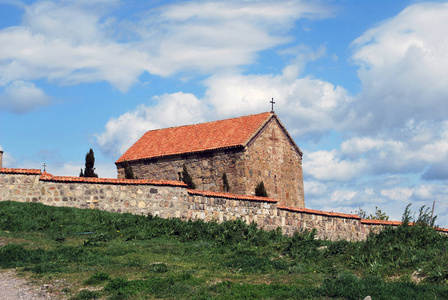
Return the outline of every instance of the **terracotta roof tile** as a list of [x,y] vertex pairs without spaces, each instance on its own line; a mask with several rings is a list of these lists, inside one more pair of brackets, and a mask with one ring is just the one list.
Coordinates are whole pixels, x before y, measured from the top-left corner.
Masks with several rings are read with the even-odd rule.
[[7,174],[26,174],[35,175],[39,175],[41,174],[41,170],[39,169],[29,169],[11,168],[1,168],[0,171],[0,173]]
[[39,179],[43,181],[62,182],[87,183],[115,184],[138,185],[148,185],[169,186],[173,186],[186,187],[187,185],[183,182],[171,180],[162,180],[140,179],[127,179],[105,178],[79,177],[65,176],[54,176],[48,173],[44,172]]
[[265,123],[273,115],[270,111],[264,113],[205,123],[168,128],[148,131],[116,161],[118,162],[129,161],[188,153],[199,152],[216,149],[222,149],[243,146]]
[[271,198],[254,196],[238,194],[232,194],[228,193],[216,192],[197,190],[187,189],[188,193],[194,195],[223,198],[239,200],[257,201],[262,202],[266,202],[277,203],[278,201],[274,199]]
[[277,205],[277,208],[280,209],[292,211],[302,213],[306,213],[319,215],[328,216],[338,217],[352,219],[362,219],[358,215],[341,213],[323,211],[311,209],[289,207],[281,205]]

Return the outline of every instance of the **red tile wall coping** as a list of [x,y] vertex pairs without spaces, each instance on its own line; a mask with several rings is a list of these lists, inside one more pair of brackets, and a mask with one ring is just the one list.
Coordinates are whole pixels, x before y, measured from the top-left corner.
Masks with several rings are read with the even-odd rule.
[[40,169],[29,169],[11,168],[0,168],[0,174],[22,174],[37,175],[41,175],[42,173]]
[[[361,223],[363,224],[372,225],[383,225],[398,226],[402,224],[402,222],[400,221],[393,221],[383,220],[365,219],[361,219]],[[448,229],[444,228],[435,228],[435,230],[443,232],[448,233]],[[414,225],[413,221],[408,224],[413,225]]]
[[332,212],[323,211],[311,209],[289,207],[281,205],[278,205],[277,208],[279,209],[286,210],[294,212],[304,213],[320,215],[326,216],[337,217],[352,219],[360,219],[362,218],[357,215]]
[[110,184],[133,185],[150,185],[167,186],[171,186],[188,187],[185,183],[179,181],[167,180],[161,180],[139,179],[127,179],[105,178],[82,177],[66,176],[54,176],[45,172],[41,175],[40,180],[45,181],[62,182],[89,183]]
[[265,197],[252,196],[239,194],[235,194],[216,192],[198,190],[188,189],[187,191],[189,194],[196,195],[211,197],[223,198],[230,199],[241,200],[256,201],[263,202],[276,203],[279,201],[274,199]]
[[402,222],[400,221],[379,220],[371,219],[361,219],[361,223],[371,225],[385,225],[398,226],[402,224]]

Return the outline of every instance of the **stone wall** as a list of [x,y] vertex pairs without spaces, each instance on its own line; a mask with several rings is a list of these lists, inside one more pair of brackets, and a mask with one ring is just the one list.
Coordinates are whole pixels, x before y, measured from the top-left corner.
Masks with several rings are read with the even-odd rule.
[[11,200],[22,202],[40,202],[40,187],[41,183],[40,181],[41,171],[34,169],[0,169],[0,201],[4,201]]
[[259,133],[252,143],[247,146],[246,155],[246,167],[244,176],[246,178],[246,191],[250,191],[253,195],[256,185],[263,180],[268,196],[278,199],[280,204],[298,208],[305,208],[303,185],[302,158],[276,118],[272,118]]
[[[318,238],[333,240],[344,239],[352,241],[364,240],[371,230],[378,231],[387,226],[398,226],[401,222],[370,220],[364,220],[356,215],[344,214],[283,206],[276,199],[226,193],[195,190],[188,190],[185,184],[179,181],[159,180],[137,180],[71,177],[63,176],[55,176],[32,169],[0,169],[0,201],[37,202],[53,206],[60,206],[103,210],[113,212],[127,212],[135,214],[145,214],[157,215],[164,218],[199,219],[206,221],[214,220],[218,222],[241,219],[247,223],[256,222],[258,226],[268,230],[273,230],[280,226],[284,234],[291,235],[296,231],[316,229]],[[447,228],[441,231],[448,234]]]
[[189,197],[184,183],[176,181],[110,179],[55,176],[45,173],[41,174],[39,170],[0,169],[0,201],[11,200],[21,202],[38,202],[46,205],[96,209],[112,212],[126,212],[136,214],[147,214],[158,215],[163,218],[182,217],[181,204]]

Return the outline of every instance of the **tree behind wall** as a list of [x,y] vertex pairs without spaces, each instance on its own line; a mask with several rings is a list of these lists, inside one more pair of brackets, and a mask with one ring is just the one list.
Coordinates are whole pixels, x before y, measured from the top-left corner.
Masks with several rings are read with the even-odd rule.
[[256,186],[255,191],[255,195],[257,196],[264,197],[268,197],[263,181],[262,181]]
[[92,149],[90,149],[90,151],[86,154],[85,163],[85,168],[83,173],[81,169],[80,177],[98,177],[98,175],[93,171],[95,170],[94,165],[95,162],[94,153]]

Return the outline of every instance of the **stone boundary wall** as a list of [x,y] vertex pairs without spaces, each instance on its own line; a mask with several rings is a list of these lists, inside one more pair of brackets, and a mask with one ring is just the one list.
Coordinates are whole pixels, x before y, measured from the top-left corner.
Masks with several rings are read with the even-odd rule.
[[[316,229],[318,238],[333,240],[345,239],[351,241],[356,241],[365,239],[371,231],[379,231],[386,226],[399,226],[400,222],[391,221],[365,220],[356,215],[321,211],[309,209],[288,207],[280,205],[276,199],[208,191],[189,190],[183,182],[166,180],[140,180],[74,177],[64,176],[54,176],[36,169],[8,169],[2,168],[0,172],[0,201],[38,202],[46,205],[96,209],[114,212],[157,215],[163,218],[200,219],[207,221],[215,221],[219,222],[240,219],[248,223],[255,222],[261,227],[267,230],[273,230],[280,226],[284,234],[291,235],[296,231]],[[448,229],[439,229],[444,233],[448,234]]]

